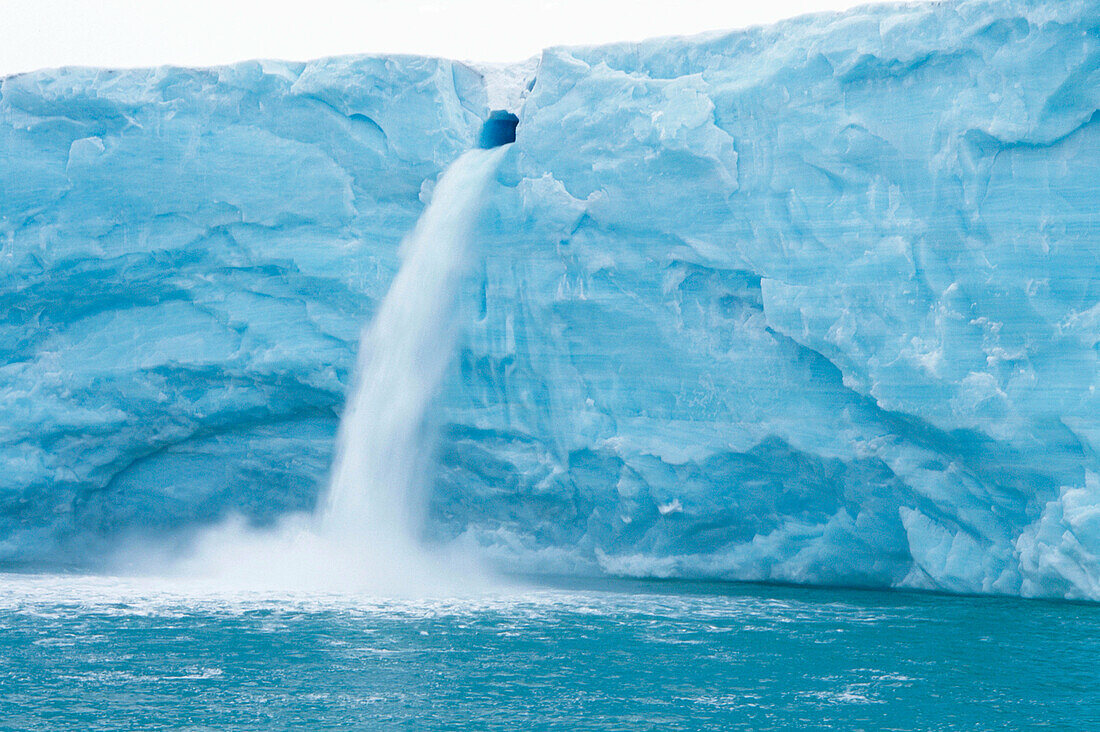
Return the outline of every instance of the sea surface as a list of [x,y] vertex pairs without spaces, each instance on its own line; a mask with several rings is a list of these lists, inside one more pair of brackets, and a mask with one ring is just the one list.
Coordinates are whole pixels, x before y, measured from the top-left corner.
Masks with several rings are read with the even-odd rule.
[[998,598],[955,597],[927,594],[674,582],[599,582],[516,588],[459,599],[388,600],[343,594],[247,594],[158,581],[58,575],[2,575],[0,584],[0,730],[370,730],[374,729],[567,730],[699,729],[748,730],[1100,730],[1100,606]]

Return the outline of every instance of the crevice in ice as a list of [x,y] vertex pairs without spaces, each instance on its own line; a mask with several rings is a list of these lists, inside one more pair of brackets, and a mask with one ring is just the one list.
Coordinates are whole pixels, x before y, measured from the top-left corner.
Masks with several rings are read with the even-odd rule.
[[469,66],[482,76],[486,98],[486,105],[491,109],[520,110],[528,94],[533,87],[540,60],[540,56],[534,56],[519,63],[503,64],[467,62]]

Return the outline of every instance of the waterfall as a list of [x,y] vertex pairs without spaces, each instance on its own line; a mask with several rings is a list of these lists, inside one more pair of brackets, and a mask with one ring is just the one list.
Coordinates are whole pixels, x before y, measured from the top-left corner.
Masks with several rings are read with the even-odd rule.
[[506,148],[469,150],[449,167],[437,184],[430,204],[402,245],[402,265],[374,318],[360,341],[357,375],[339,428],[336,456],[327,497],[319,509],[322,531],[354,545],[415,544],[409,530],[416,517],[422,470],[429,445],[425,443],[424,419],[431,400],[437,391],[453,353],[456,335],[455,309],[480,200]]
[[458,328],[455,311],[482,197],[507,147],[469,150],[450,166],[437,183],[431,202],[401,246],[402,265],[361,340],[356,372],[338,432],[336,451],[328,489],[313,516],[290,516],[270,530],[255,530],[236,520],[212,530],[198,540],[194,554],[181,564],[183,572],[240,589],[315,589],[395,594],[463,593],[481,586],[481,574],[472,563],[455,552],[429,551],[419,545],[416,533],[421,516],[424,475],[432,445],[424,422],[453,354]]

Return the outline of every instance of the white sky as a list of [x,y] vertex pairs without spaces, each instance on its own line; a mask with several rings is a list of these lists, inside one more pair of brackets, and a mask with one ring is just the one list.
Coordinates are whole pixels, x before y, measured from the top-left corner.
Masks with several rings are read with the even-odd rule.
[[0,75],[61,65],[141,66],[165,64],[212,65],[253,58],[309,59],[327,55],[377,52],[426,54],[478,61],[513,61],[530,57],[546,46],[600,43],[740,27],[769,22],[799,14],[868,4],[864,0],[295,0],[0,0]]

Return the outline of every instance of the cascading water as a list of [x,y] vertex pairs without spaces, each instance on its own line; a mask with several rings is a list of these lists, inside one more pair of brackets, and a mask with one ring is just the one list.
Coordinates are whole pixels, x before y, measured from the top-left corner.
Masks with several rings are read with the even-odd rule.
[[229,581],[235,587],[298,587],[363,590],[391,594],[418,594],[464,590],[478,583],[476,569],[456,555],[425,551],[415,538],[425,457],[431,451],[424,419],[453,354],[457,330],[456,305],[482,196],[507,147],[469,150],[450,166],[434,188],[433,199],[401,246],[402,264],[374,318],[361,339],[357,372],[340,426],[329,490],[313,516],[287,519],[272,531],[253,531],[236,522],[206,534],[187,566],[188,571]]
[[340,427],[331,485],[320,516],[322,531],[355,546],[416,544],[409,531],[414,520],[423,458],[428,448],[423,439],[425,415],[453,353],[455,340],[455,305],[468,254],[469,242],[482,194],[505,148],[469,150],[446,171],[434,190],[433,199],[402,246],[404,261],[377,313],[361,340],[357,376]]

